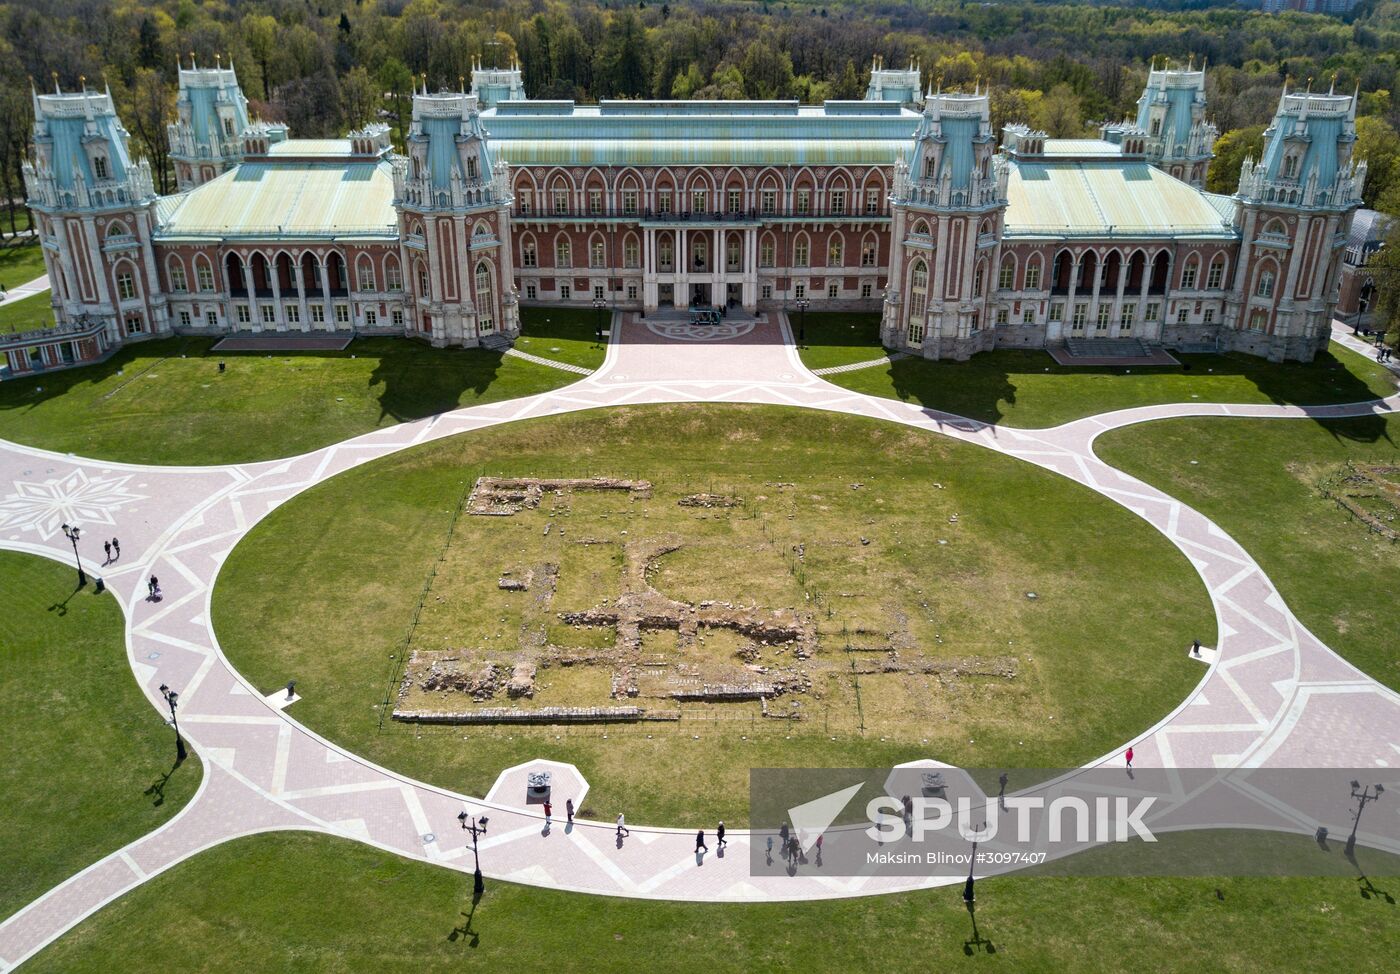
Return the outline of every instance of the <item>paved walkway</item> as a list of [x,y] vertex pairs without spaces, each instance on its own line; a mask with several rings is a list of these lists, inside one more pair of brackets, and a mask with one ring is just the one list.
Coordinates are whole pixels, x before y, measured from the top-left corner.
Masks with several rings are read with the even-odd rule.
[[0,299],[0,306],[13,303],[50,290],[50,282],[46,274],[9,290]]
[[584,367],[539,356],[512,348],[505,349],[505,355],[519,358],[540,365],[584,376],[591,375],[593,371]]
[[[1204,580],[1219,623],[1219,649],[1200,686],[1168,717],[1133,740],[1139,766],[1250,767],[1400,766],[1400,696],[1364,676],[1308,633],[1249,554],[1202,514],[1098,460],[1091,445],[1102,431],[1153,419],[1189,416],[1340,417],[1394,412],[1400,399],[1326,407],[1184,404],[1126,410],[1043,430],[1004,429],[905,403],[862,396],[824,382],[800,365],[785,321],[762,320],[744,329],[724,328],[706,341],[624,315],[616,323],[603,368],[569,387],[529,398],[482,405],[380,430],[301,456],[272,462],[201,468],[132,466],[59,455],[0,441],[0,547],[69,560],[62,522],[83,524],[90,552],[104,534],[121,537],[122,560],[86,568],[102,576],[126,612],[129,662],[156,712],[162,681],[181,691],[181,728],[204,762],[207,776],[192,801],[166,825],[79,873],[0,925],[0,972],[8,970],[115,897],[201,850],[240,835],[276,829],[311,829],[359,840],[396,853],[457,869],[471,868],[455,816],[464,806],[491,814],[490,833],[480,845],[485,872],[495,878],[585,892],[651,898],[720,901],[788,900],[877,894],[924,885],[910,877],[832,878],[804,870],[794,877],[750,877],[747,866],[749,835],[731,831],[729,857],[696,867],[691,829],[637,828],[619,848],[610,823],[584,823],[542,835],[540,815],[521,802],[521,769],[508,769],[485,800],[470,799],[390,772],[323,739],[238,674],[223,656],[209,618],[214,578],[235,544],[270,511],[308,488],[342,471],[424,442],[518,420],[613,405],[671,402],[767,403],[868,416],[936,432],[1017,457],[1075,480],[1136,512],[1183,551]],[[560,797],[587,788],[571,767],[557,767]],[[164,601],[146,601],[145,579],[154,572],[162,581]],[[1119,761],[1120,746],[1090,766]]]
[[887,365],[900,359],[908,357],[908,353],[896,351],[880,357],[842,365],[811,370],[812,374],[820,377],[851,372]]

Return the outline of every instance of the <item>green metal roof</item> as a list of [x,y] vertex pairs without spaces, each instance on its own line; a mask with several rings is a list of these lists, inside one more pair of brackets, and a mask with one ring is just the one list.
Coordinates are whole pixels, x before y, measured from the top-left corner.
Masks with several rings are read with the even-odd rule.
[[1007,235],[1026,237],[1101,236],[1135,237],[1182,236],[1233,238],[1237,235],[1232,225],[1233,209],[1218,202],[1229,198],[1212,197],[1142,161],[1118,160],[1012,161],[1008,188]]
[[822,106],[800,106],[795,102],[645,102],[611,101],[598,106],[579,106],[569,102],[505,102],[482,115],[493,147],[511,165],[617,166],[696,165],[892,165],[901,151],[908,153],[919,115],[886,102],[829,102]]
[[185,194],[161,202],[158,235],[160,239],[244,237],[262,239],[286,237],[397,236],[397,222],[393,202],[392,168],[388,162],[266,162],[245,163]]

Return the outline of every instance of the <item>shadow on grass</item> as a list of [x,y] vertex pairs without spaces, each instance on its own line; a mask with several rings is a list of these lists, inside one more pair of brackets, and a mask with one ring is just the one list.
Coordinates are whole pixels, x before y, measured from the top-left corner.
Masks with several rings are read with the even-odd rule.
[[480,398],[497,380],[504,356],[501,352],[483,349],[433,348],[410,340],[390,338],[386,339],[365,339],[353,343],[347,351],[377,360],[368,380],[369,387],[383,386],[378,398],[381,408],[381,418],[390,417],[399,422],[414,420],[458,408],[465,392]]
[[[1376,399],[1376,393],[1331,353],[1323,351],[1311,363],[1276,363],[1243,354],[1178,354],[1179,366],[1135,367],[1107,366],[1067,367],[1058,365],[1044,351],[999,350],[978,354],[968,361],[933,361],[912,357],[893,361],[886,370],[899,399],[993,424],[1002,423],[1017,402],[1018,391],[1032,378],[1063,376],[1066,382],[1063,390],[1047,389],[1033,393],[1041,405],[1066,411],[1074,398],[1087,405],[1085,389],[1071,389],[1071,378],[1130,375],[1143,395],[1142,402],[1105,400],[1104,411],[1169,400],[1153,394],[1152,377],[1193,376],[1246,380],[1258,393],[1258,401],[1281,405],[1305,406],[1362,402]],[[1374,415],[1350,419],[1344,424],[1326,423],[1335,437],[1373,443],[1386,437],[1386,424],[1383,416]]]
[[464,918],[464,922],[451,930],[447,937],[447,941],[454,942],[465,940],[468,947],[477,948],[480,943],[480,932],[472,928],[475,913],[483,894],[474,890],[472,896],[470,910],[459,915]]
[[157,808],[165,803],[165,789],[171,777],[184,763],[183,759],[177,757],[172,766],[151,784],[142,794],[152,799],[152,805]]

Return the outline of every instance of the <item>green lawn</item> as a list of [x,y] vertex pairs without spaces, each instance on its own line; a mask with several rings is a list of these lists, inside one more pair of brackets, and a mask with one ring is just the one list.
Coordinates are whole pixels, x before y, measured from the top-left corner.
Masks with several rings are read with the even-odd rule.
[[[829,376],[829,381],[858,392],[915,403],[986,422],[1026,428],[1048,427],[1104,411],[1171,402],[1213,402],[1315,404],[1361,401],[1394,393],[1396,379],[1373,362],[1334,343],[1329,354],[1320,355],[1313,363],[1275,363],[1243,354],[1178,356],[1185,366],[1146,368],[1073,368],[1057,365],[1045,351],[1002,350],[980,353],[965,362],[932,361],[910,356],[882,366]],[[877,345],[825,345],[803,352],[803,361],[813,367],[863,360],[883,354]],[[813,317],[809,313],[809,342]]]
[[[879,766],[929,756],[968,766],[1054,767],[1079,764],[1116,746],[1168,713],[1204,674],[1185,654],[1191,638],[1213,639],[1214,618],[1201,584],[1181,554],[1133,515],[1067,480],[975,446],[877,421],[768,407],[682,405],[638,407],[528,421],[426,445],[349,471],[281,506],[235,548],[215,592],[214,622],[229,660],[255,683],[271,689],[293,678],[309,690],[294,712],[308,726],[372,760],[446,787],[482,795],[502,768],[539,756],[575,762],[592,784],[586,811],[608,818],[622,803],[636,822],[746,818],[748,768],[796,765]],[[437,637],[446,649],[494,647],[507,659],[523,621],[495,585],[499,572],[533,563],[551,495],[535,518],[468,518],[439,564],[454,507],[480,472],[516,476],[625,476],[651,479],[657,496],[650,507],[600,498],[553,517],[580,555],[564,554],[552,612],[580,608],[617,590],[617,572],[592,577],[568,559],[629,540],[677,540],[685,546],[658,563],[655,582],[674,598],[744,600],[766,609],[814,606],[827,651],[845,652],[840,622],[865,618],[871,634],[850,641],[874,646],[849,661],[881,660],[903,632],[900,657],[1013,657],[1014,677],[860,679],[861,722],[821,683],[796,696],[807,714],[801,722],[763,720],[752,707],[739,718],[549,728],[408,726],[389,720],[383,706],[399,683],[406,634],[429,573],[438,573],[415,638]],[[698,510],[685,528],[659,508],[685,491],[736,489],[749,505],[726,513]],[[794,583],[791,550],[805,538],[805,566]]]
[[1323,641],[1376,679],[1400,690],[1400,660],[1395,637],[1395,581],[1400,575],[1400,546],[1373,534],[1316,489],[1315,483],[1348,459],[1392,465],[1400,461],[1400,417],[1370,417],[1337,421],[1206,419],[1162,421],[1113,431],[1097,439],[1096,448],[1101,458],[1156,486],[1206,514],[1243,545],[1271,577],[1294,612]]
[[92,585],[75,593],[73,568],[33,556],[0,551],[0,590],[5,593],[0,622],[0,733],[5,741],[0,783],[0,920],[8,916],[54,885],[168,820],[193,794],[201,777],[200,763],[193,754],[176,768],[173,734],[139,691],[127,661],[121,612],[110,594],[95,595]]
[[[187,860],[107,907],[28,962],[26,972],[246,972],[452,971],[593,972],[631,971],[722,972],[990,969],[1024,972],[1331,972],[1344,963],[1361,970],[1390,970],[1400,945],[1396,906],[1380,897],[1362,898],[1356,878],[1000,878],[977,883],[977,944],[957,887],[883,897],[749,905],[689,904],[594,897],[489,881],[482,900],[473,907],[470,876],[398,858],[368,846],[314,834],[278,833],[240,839]],[[1394,897],[1394,881],[1374,880]]]
[[[20,241],[0,243],[0,281],[6,288],[13,289],[45,274],[46,270],[42,249],[36,239],[25,238]],[[4,215],[0,215],[1,222]]]
[[[464,406],[535,394],[575,382],[578,376],[493,352],[474,349],[436,349],[402,338],[359,339],[342,352],[210,354],[211,338],[175,338],[130,345],[98,364],[0,383],[0,437],[47,449],[121,461],[169,464],[209,464],[271,459],[318,448],[370,430]],[[227,372],[218,374],[219,360],[227,361]]]
[[[596,330],[599,313],[591,309],[565,308],[522,307],[521,312],[521,335],[514,346],[521,351],[558,361],[595,370],[603,364],[607,344],[596,341]],[[609,312],[603,311],[601,321],[605,330],[610,327]]]
[[54,319],[51,301],[51,292],[46,291],[15,301],[0,305],[0,334],[10,334],[40,328],[52,327]]
[[805,327],[801,325],[802,315],[789,309],[788,317],[796,340],[800,329],[805,338],[799,343],[801,359],[808,368],[819,369],[872,360],[887,354],[880,344],[879,329],[881,317],[880,313],[806,312]]

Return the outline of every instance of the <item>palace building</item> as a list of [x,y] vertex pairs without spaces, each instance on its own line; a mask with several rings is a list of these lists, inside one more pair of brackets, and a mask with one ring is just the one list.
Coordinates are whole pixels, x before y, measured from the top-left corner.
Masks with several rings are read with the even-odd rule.
[[1052,139],[1021,124],[992,132],[987,92],[921,92],[920,72],[874,65],[865,99],[808,106],[791,101],[604,101],[595,105],[526,98],[519,68],[473,70],[471,92],[416,92],[403,155],[394,152],[386,125],[373,125],[339,139],[294,139],[284,126],[252,119],[232,66],[180,69],[177,117],[168,134],[178,193],[158,197],[147,161],[131,157],[129,138],[106,91],[34,94],[34,153],[23,175],[52,283],[56,326],[0,340],[10,376],[97,359],[126,342],[177,333],[395,334],[446,346],[504,345],[519,332],[519,305],[594,305],[651,314],[699,304],[756,314],[795,306],[880,312],[884,345],[928,357],[962,359],[993,347],[1042,347],[1093,339],[1308,360],[1326,344],[1366,164],[1353,159],[1356,100],[1352,95],[1283,91],[1260,158],[1245,161],[1238,193],[1225,197],[1202,189],[1217,130],[1206,118],[1204,70],[1153,67],[1135,119],[1104,126],[1098,139]]

